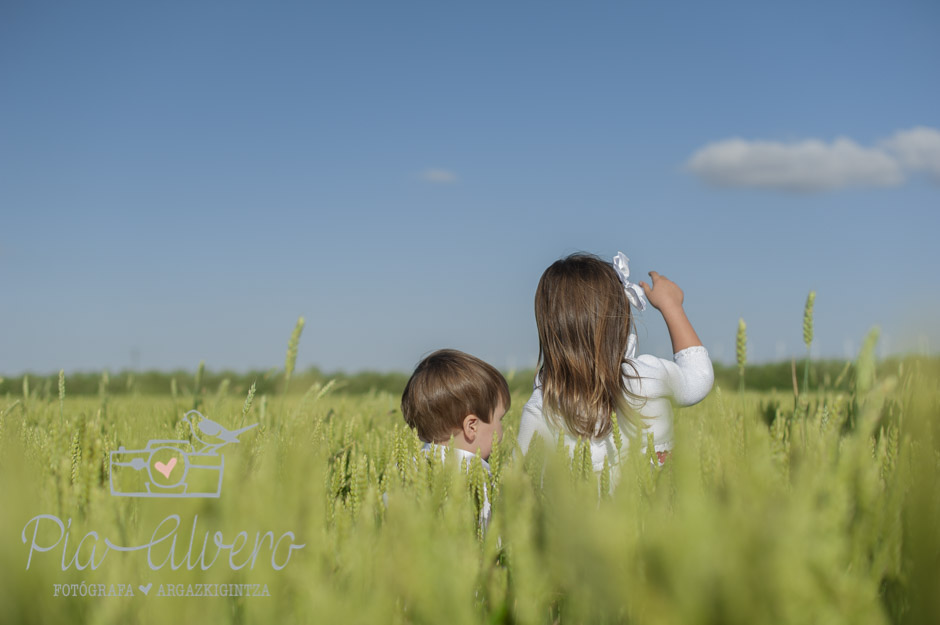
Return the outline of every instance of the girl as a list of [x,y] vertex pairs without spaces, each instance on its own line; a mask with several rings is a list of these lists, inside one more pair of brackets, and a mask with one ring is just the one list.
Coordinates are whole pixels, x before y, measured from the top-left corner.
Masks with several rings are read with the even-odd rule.
[[[589,254],[575,254],[553,263],[541,277],[535,296],[535,313],[540,345],[539,370],[532,395],[522,410],[518,441],[524,454],[536,434],[552,446],[561,432],[571,452],[579,437],[589,440],[594,471],[602,471],[605,455],[612,466],[618,464],[617,451],[611,436],[614,413],[624,434],[624,444],[637,433],[644,447],[648,431],[652,433],[659,464],[663,463],[673,445],[671,400],[682,406],[698,403],[710,392],[714,377],[711,361],[683,310],[683,292],[675,283],[651,271],[652,286],[641,281],[642,290],[629,281],[628,258],[619,252],[611,264]],[[635,356],[636,343],[630,306],[645,310],[644,293],[663,316],[672,341],[674,356],[671,362],[649,355]]]

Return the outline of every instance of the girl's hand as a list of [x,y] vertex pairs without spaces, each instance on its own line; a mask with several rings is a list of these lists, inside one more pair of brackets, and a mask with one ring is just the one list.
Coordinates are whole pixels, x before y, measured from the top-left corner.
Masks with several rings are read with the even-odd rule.
[[652,280],[653,286],[651,287],[645,282],[638,283],[643,289],[648,300],[654,307],[662,312],[664,312],[677,307],[681,309],[683,303],[684,297],[682,290],[672,281],[652,270],[649,274]]
[[653,284],[653,288],[644,282],[639,282],[649,302],[661,312],[671,338],[674,354],[689,347],[702,345],[682,307],[684,296],[682,291],[675,283],[651,270],[650,274]]

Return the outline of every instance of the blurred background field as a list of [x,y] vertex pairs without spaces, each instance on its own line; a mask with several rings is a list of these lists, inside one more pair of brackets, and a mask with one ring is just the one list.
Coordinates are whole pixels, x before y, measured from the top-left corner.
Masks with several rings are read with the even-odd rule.
[[[334,390],[351,395],[384,392],[401,395],[410,373],[390,371],[328,372],[312,367],[293,375],[291,386],[292,393],[301,393],[312,386],[333,381]],[[172,371],[128,371],[108,372],[107,389],[110,396],[137,395],[160,396],[172,395],[175,386],[177,398],[191,396],[194,392],[196,371],[180,370]],[[204,399],[220,395],[244,396],[253,383],[257,393],[270,395],[283,391],[283,370],[275,369],[242,372],[230,370],[204,370],[200,376],[199,393]],[[796,367],[801,382],[806,360],[786,361],[747,365],[747,388],[756,391],[790,391],[792,387],[792,366]],[[844,360],[812,360],[808,369],[810,387],[846,392],[852,391],[854,379],[849,373],[851,364]],[[58,373],[30,373],[4,377],[0,387],[0,392],[19,394],[25,381],[40,398],[47,399],[57,396]],[[68,395],[96,396],[102,391],[102,372],[76,372],[68,374]],[[504,371],[513,393],[531,392],[535,369]],[[739,387],[738,367],[715,362],[716,385],[728,389]],[[922,356],[915,359],[923,372],[940,377],[940,358]],[[879,377],[896,373],[903,357],[891,357],[879,361],[876,366]]]
[[[210,622],[595,623],[928,623],[940,616],[940,469],[936,361],[911,359],[879,364],[860,362],[813,365],[821,379],[848,368],[838,386],[815,385],[795,398],[792,389],[737,391],[737,379],[720,384],[703,403],[677,413],[675,453],[663,469],[653,469],[643,453],[629,454],[617,470],[596,475],[580,461],[537,446],[524,458],[514,453],[514,430],[531,381],[530,372],[516,374],[506,436],[491,458],[492,476],[426,461],[400,415],[398,393],[377,383],[361,393],[354,383],[298,374],[284,393],[284,371],[272,372],[246,403],[245,378],[172,374],[174,392],[146,387],[147,374],[95,377],[95,393],[72,394],[72,377],[47,383],[45,378],[4,380],[0,405],[0,562],[0,623],[162,623],[183,619]],[[223,490],[219,499],[134,499],[110,495],[108,453],[123,445],[135,450],[151,439],[192,440],[181,416],[194,407],[227,427],[260,424],[226,447]],[[145,552],[109,552],[98,570],[62,570],[62,545],[31,557],[21,538],[28,520],[39,514],[55,515],[68,525],[67,562],[88,531],[123,545],[146,544],[163,518],[176,513],[182,520],[173,551],[180,560],[190,548],[193,518],[197,516],[196,551],[206,533],[222,532],[226,544],[244,530],[252,545],[256,534],[293,532],[299,545],[282,571],[273,569],[265,548],[254,566],[232,571],[225,550],[208,570],[164,567],[151,571]],[[156,597],[160,584],[266,583],[272,597]],[[155,584],[149,594],[130,597],[53,597],[53,583]],[[494,508],[485,532],[476,522],[484,486]],[[78,562],[87,560],[93,540],[82,544]],[[164,560],[171,549],[166,543],[157,550]]]

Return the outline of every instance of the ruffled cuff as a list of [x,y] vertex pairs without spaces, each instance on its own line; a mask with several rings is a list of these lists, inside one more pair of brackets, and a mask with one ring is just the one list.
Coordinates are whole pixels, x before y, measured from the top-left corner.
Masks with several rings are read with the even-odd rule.
[[673,357],[674,361],[678,363],[681,360],[702,356],[710,360],[707,350],[704,346],[698,345],[700,346],[692,346],[681,350],[675,353]]

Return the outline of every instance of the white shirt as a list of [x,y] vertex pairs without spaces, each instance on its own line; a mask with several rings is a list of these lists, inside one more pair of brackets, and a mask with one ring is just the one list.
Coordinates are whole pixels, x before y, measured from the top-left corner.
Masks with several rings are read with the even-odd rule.
[[[640,417],[646,428],[641,434],[642,453],[645,453],[647,433],[653,433],[655,451],[669,451],[673,445],[673,419],[671,402],[684,406],[690,406],[704,399],[712,387],[714,380],[713,368],[706,349],[702,346],[689,347],[674,354],[673,362],[650,355],[632,356],[635,343],[631,342],[627,357],[635,367],[640,379],[631,376],[635,373],[625,364],[623,368],[626,389],[644,399],[638,401],[627,397],[627,403]],[[557,427],[543,413],[542,387],[536,384],[531,397],[523,408],[519,429],[518,440],[522,453],[526,452],[535,434],[542,437],[550,448],[557,443]],[[608,455],[611,466],[618,464],[617,453],[612,434],[589,441],[594,471],[603,471],[604,457]],[[620,415],[616,415],[622,434],[624,452],[636,429]],[[570,454],[574,450],[577,439],[565,431],[565,442]]]

